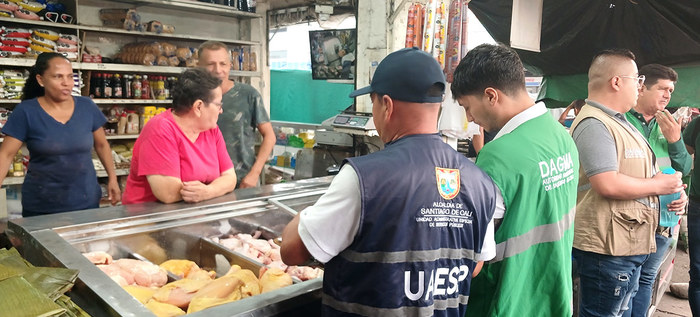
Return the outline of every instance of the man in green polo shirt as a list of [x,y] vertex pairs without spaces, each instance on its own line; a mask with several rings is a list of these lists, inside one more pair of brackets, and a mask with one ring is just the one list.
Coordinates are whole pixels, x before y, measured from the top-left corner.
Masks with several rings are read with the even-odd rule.
[[523,65],[515,51],[507,47],[485,44],[470,50],[457,67],[451,88],[453,95],[466,112],[468,119],[475,122],[488,131],[499,131],[492,141],[484,145],[475,163],[495,181],[500,192],[496,202],[505,206],[505,213],[494,214],[495,224],[496,257],[484,265],[480,274],[473,279],[466,316],[546,316],[571,317],[572,267],[571,254],[578,182],[579,158],[575,144],[564,128],[547,110],[543,103],[534,103],[526,92]]
[[[629,111],[625,115],[627,119],[647,140],[655,156],[660,169],[672,168],[686,176],[691,172],[692,159],[685,147],[681,134],[681,126],[665,108],[669,102],[679,75],[671,68],[657,64],[650,64],[639,68],[639,74],[646,77],[644,83],[639,89],[639,93],[636,105]],[[663,261],[665,253],[672,242],[672,227],[678,223],[679,216],[665,211],[660,212],[669,214],[660,216],[660,222],[655,235],[657,249],[649,257],[642,267],[637,293],[633,292],[629,303],[630,309],[622,316],[646,316],[650,304],[653,291],[653,287],[659,268]]]

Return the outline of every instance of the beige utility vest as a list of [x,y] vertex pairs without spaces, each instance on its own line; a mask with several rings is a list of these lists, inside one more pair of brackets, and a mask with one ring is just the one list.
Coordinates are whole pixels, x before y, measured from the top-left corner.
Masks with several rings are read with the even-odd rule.
[[[592,189],[588,178],[581,166],[579,180],[579,188],[577,198],[573,247],[585,251],[615,256],[624,256],[648,254],[656,251],[655,238],[655,230],[659,222],[658,196],[652,196],[629,200],[620,200],[605,198]],[[658,170],[652,151],[645,139],[632,127],[624,124],[597,108],[586,104],[581,110],[572,124],[571,129],[572,133],[581,120],[591,117],[600,120],[606,127],[611,134],[615,142],[618,161],[618,172],[631,177],[640,178],[652,178]]]

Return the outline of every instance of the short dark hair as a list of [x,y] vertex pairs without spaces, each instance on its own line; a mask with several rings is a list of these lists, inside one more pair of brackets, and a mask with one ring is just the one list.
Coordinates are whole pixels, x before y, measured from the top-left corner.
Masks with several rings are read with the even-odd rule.
[[59,53],[51,52],[44,52],[38,56],[34,65],[30,70],[29,76],[22,91],[22,95],[21,99],[26,100],[44,96],[45,92],[44,87],[40,86],[37,79],[36,80],[36,75],[43,75],[50,66],[50,61],[55,58],[61,58],[69,61],[65,56]]
[[226,51],[230,56],[230,52],[228,48],[224,43],[217,41],[206,41],[199,46],[197,52],[198,56],[201,56],[203,51],[206,50],[210,50],[214,51],[222,49]]
[[454,98],[459,98],[465,95],[469,95],[480,92],[489,87],[498,89],[511,96],[515,95],[518,91],[525,90],[525,77],[523,65],[518,55],[514,50],[503,45],[498,45],[482,44],[469,51],[456,68],[451,89]]
[[636,58],[633,52],[628,49],[620,48],[613,48],[611,49],[606,49],[599,52],[595,54],[592,60],[594,61],[598,58],[604,56],[612,56],[630,59],[634,61]]
[[654,85],[660,80],[669,80],[675,83],[678,79],[678,75],[676,71],[669,67],[658,64],[649,64],[644,66],[639,69],[639,74],[645,76],[645,80],[644,85],[648,88]]
[[204,69],[200,68],[186,69],[179,77],[177,81],[171,89],[173,101],[172,104],[173,111],[177,114],[186,113],[193,105],[197,100],[201,100],[205,102],[211,102],[212,95],[212,91],[218,87],[222,81],[214,76]]

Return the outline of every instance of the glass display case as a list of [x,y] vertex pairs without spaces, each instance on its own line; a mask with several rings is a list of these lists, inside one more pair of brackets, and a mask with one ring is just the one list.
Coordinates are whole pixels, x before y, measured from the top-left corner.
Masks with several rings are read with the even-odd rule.
[[[80,306],[93,316],[152,316],[151,312],[86,257],[82,253],[101,251],[107,253],[114,259],[135,259],[155,264],[174,259],[186,259],[194,262],[200,267],[215,273],[217,277],[225,275],[234,264],[250,270],[259,278],[262,270],[280,265],[281,261],[272,263],[240,250],[232,249],[223,242],[239,235],[267,242],[274,249],[284,228],[297,212],[312,204],[323,194],[330,183],[331,177],[319,178],[242,190],[205,202],[194,204],[181,203],[168,205],[152,203],[87,210],[39,217],[13,220],[8,225],[8,234],[16,247],[27,260],[36,265],[80,269],[78,280],[69,295]],[[304,316],[317,315],[320,308],[322,278],[301,279],[292,274],[293,284],[279,289],[189,314],[193,316],[276,316]],[[168,275],[168,281],[178,280],[178,276]]]

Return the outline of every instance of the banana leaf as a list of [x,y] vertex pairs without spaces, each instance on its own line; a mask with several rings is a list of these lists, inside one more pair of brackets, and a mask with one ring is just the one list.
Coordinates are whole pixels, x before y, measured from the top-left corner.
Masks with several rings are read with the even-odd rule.
[[22,277],[16,276],[0,281],[0,310],[4,316],[23,317],[25,316],[30,317],[38,316],[39,317],[48,317],[59,316],[66,310],[52,301],[47,296],[36,289]]
[[67,310],[59,317],[90,317],[90,315],[74,303],[68,296],[62,295],[55,301],[55,303]]
[[16,249],[13,248],[9,250],[5,249],[0,249],[0,281],[5,279],[23,274],[27,268],[31,267],[31,264],[30,264],[24,260]]
[[31,267],[26,270],[23,276],[27,281],[40,291],[48,296],[50,299],[55,301],[57,299],[72,288],[79,272],[76,270],[62,268],[44,267]]

